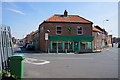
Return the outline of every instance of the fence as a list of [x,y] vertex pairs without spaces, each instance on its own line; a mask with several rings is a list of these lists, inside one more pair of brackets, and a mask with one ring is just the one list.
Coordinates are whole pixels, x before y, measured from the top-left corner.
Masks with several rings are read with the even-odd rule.
[[8,57],[14,54],[13,49],[12,40],[10,28],[11,27],[0,25],[0,69],[1,71],[5,70],[8,71],[9,70]]

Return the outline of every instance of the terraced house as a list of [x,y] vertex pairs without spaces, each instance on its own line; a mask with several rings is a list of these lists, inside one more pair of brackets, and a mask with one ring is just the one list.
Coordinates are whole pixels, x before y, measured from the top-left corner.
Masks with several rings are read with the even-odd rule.
[[91,52],[93,48],[93,43],[94,37],[92,35],[92,24],[94,23],[84,18],[77,15],[68,15],[68,12],[65,10],[63,15],[56,14],[45,20],[39,25],[39,30],[40,38],[39,39],[40,43],[39,41],[40,50],[43,51],[48,52],[46,51],[53,52]]
[[94,50],[101,50],[106,44],[105,45],[106,41],[107,40],[103,39],[103,38],[105,34],[104,33],[103,29],[102,28],[98,26],[94,26],[93,29],[94,43]]
[[113,46],[112,45],[112,35],[108,35],[108,32],[104,29],[97,25],[98,26],[94,26],[93,29],[94,43],[94,50],[102,50],[104,48]]

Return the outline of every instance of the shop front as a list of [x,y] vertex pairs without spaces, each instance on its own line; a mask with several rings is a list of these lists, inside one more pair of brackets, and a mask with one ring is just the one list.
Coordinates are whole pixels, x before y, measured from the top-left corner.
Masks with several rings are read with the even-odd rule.
[[50,52],[58,52],[56,53],[61,52],[67,52],[65,53],[70,52],[91,52],[93,48],[93,38],[95,37],[91,36],[49,36],[50,38]]

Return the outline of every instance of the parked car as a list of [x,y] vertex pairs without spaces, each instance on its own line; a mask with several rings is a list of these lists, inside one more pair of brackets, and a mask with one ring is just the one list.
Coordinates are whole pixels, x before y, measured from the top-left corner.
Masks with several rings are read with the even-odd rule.
[[20,42],[19,45],[20,46],[25,46],[25,43],[24,42]]
[[35,49],[34,48],[33,44],[27,44],[26,49],[31,51]]
[[30,43],[25,43],[23,47],[26,48],[27,44],[28,44]]
[[118,42],[118,48],[120,48],[120,42]]

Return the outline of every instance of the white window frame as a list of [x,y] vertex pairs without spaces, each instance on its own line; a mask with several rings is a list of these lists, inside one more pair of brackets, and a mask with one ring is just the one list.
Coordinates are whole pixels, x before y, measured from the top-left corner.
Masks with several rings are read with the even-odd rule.
[[[62,26],[56,26],[56,34],[59,35],[61,35],[62,33]],[[57,27],[61,27],[61,33],[59,34],[57,32],[57,30],[58,32]]]
[[[83,27],[79,26],[77,26],[77,35],[82,35],[83,35],[83,31]],[[82,30],[82,33],[80,34],[78,32],[78,30],[79,32],[78,27],[81,27],[82,28],[81,32]]]

